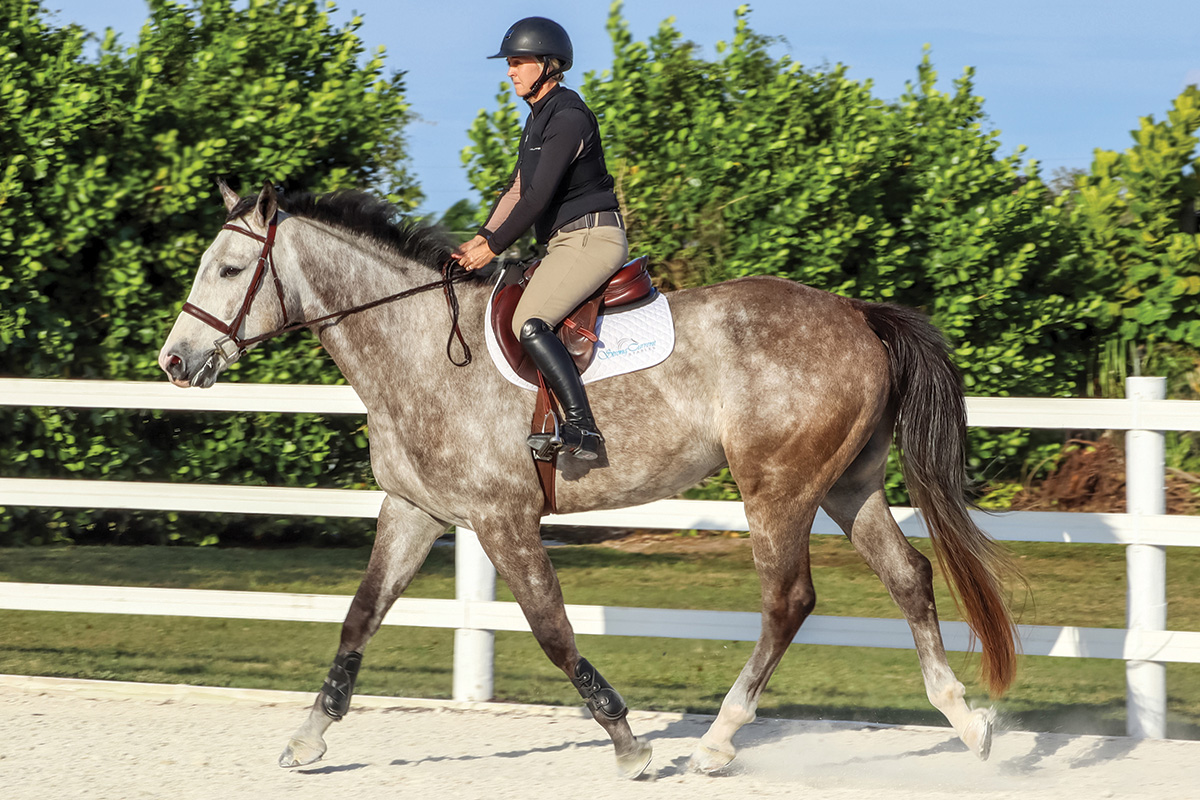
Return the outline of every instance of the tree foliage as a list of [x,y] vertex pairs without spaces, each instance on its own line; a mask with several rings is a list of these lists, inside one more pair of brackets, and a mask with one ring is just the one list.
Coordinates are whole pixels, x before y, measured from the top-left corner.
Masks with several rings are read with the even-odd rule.
[[[403,128],[409,117],[402,74],[385,71],[382,52],[367,56],[356,33],[361,18],[337,29],[314,0],[198,0],[193,4],[150,0],[150,18],[133,47],[123,48],[109,30],[93,59],[84,55],[92,35],[76,26],[54,27],[39,2],[0,0],[5,22],[0,35],[0,374],[23,377],[159,380],[156,356],[205,249],[225,214],[213,182],[221,175],[254,190],[266,180],[317,190],[354,186],[375,188],[411,208],[420,197],[405,168]],[[294,483],[365,481],[365,452],[354,444],[356,423],[262,416],[254,424],[119,413],[35,409],[6,412],[0,457],[25,475],[83,471],[97,477]],[[297,337],[247,359],[256,381],[330,382],[340,378],[310,338]],[[44,524],[71,537],[79,521],[61,513]],[[15,511],[2,525],[29,530],[28,513]]]
[[1122,152],[1096,150],[1091,172],[1078,178],[1073,198],[1075,222],[1081,233],[1087,262],[1118,288],[1105,298],[1105,309],[1118,341],[1143,346],[1157,341],[1181,344],[1193,351],[1200,349],[1200,237],[1196,236],[1195,219],[1187,220],[1180,216],[1194,215],[1200,190],[1200,89],[1191,85],[1178,96],[1163,122],[1145,116],[1131,133],[1133,145]]

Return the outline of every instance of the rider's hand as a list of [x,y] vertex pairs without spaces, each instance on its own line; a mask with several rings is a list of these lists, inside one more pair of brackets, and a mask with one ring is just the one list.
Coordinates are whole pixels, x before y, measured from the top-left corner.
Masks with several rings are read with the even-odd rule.
[[452,255],[464,269],[471,271],[476,270],[486,265],[496,258],[496,254],[492,252],[485,238],[481,235],[477,235],[456,249]]

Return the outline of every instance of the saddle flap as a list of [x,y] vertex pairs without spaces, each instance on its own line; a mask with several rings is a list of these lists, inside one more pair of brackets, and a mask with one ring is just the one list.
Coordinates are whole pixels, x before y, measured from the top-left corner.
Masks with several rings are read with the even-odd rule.
[[523,379],[531,383],[537,384],[537,370],[512,332],[511,325],[513,314],[523,292],[524,284],[510,284],[499,289],[494,296],[491,320],[494,334],[498,345],[512,369]]

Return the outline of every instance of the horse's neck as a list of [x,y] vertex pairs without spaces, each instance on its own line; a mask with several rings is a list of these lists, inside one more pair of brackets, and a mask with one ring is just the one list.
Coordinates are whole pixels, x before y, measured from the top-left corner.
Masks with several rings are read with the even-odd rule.
[[[315,326],[323,346],[370,410],[396,395],[396,386],[440,386],[443,372],[453,369],[446,356],[446,335],[450,328],[449,312],[442,290],[436,288],[348,316],[340,322],[334,320]],[[438,275],[417,263],[397,263],[400,258],[386,251],[350,242],[342,235],[330,235],[315,226],[298,246],[298,258],[291,261],[301,266],[299,302],[303,319],[312,320],[436,281]],[[469,311],[461,321],[464,331],[471,332],[479,324]]]

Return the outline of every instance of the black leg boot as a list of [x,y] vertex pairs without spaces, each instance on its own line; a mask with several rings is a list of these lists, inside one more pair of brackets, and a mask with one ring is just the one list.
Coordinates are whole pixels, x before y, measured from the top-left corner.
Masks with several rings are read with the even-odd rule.
[[[522,325],[520,340],[526,352],[542,374],[563,408],[564,418],[559,428],[562,450],[577,458],[591,460],[597,458],[599,444],[604,441],[596,428],[581,377],[568,351],[549,326],[541,319],[531,318]],[[531,435],[527,442],[534,451],[543,450],[553,435],[548,433]]]

